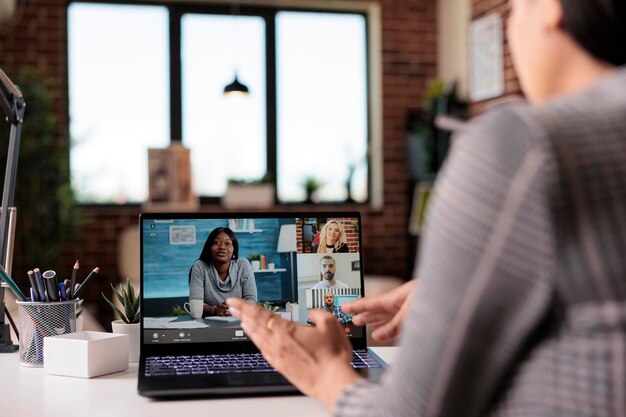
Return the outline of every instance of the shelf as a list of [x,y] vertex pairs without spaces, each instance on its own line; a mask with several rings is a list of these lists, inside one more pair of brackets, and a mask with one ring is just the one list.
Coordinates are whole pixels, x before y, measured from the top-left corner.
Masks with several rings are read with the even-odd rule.
[[263,232],[263,229],[233,229],[233,232],[238,233],[256,233]]
[[285,272],[288,270],[285,268],[277,268],[273,269],[253,270],[254,273],[274,273],[281,272]]

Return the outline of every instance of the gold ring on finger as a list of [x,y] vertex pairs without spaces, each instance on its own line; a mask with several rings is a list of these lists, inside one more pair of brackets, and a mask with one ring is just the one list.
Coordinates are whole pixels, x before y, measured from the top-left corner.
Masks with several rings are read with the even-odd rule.
[[269,331],[273,330],[272,329],[273,323],[277,317],[273,316],[269,318],[266,323],[266,329]]

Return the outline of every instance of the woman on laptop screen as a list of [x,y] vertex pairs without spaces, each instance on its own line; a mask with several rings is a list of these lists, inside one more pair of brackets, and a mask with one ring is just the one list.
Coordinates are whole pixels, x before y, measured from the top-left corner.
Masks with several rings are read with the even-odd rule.
[[239,245],[235,233],[227,227],[220,227],[211,231],[205,243],[199,258],[193,264],[189,273],[189,281],[190,285],[189,296],[190,300],[203,300],[203,316],[225,316],[230,315],[225,299],[235,296],[253,302],[257,302],[257,289],[253,269],[247,259],[238,257],[239,251]]
[[318,253],[345,253],[350,252],[347,243],[347,239],[344,227],[341,223],[336,220],[329,220],[322,228],[320,232],[320,238],[319,245],[313,247],[314,251]]

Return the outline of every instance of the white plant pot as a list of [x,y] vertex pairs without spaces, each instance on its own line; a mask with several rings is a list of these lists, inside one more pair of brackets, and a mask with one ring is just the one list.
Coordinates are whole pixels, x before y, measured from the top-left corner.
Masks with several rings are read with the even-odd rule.
[[251,261],[251,265],[253,269],[253,270],[257,271],[261,269],[261,262],[258,260],[253,260]]
[[236,209],[263,208],[271,208],[274,204],[274,195],[275,193],[273,184],[237,185],[233,184],[229,184],[222,200],[222,203],[225,208]]
[[129,362],[139,362],[140,340],[140,323],[127,324],[121,320],[116,320],[112,322],[112,332],[119,334],[127,334],[129,337],[129,359],[128,357]]

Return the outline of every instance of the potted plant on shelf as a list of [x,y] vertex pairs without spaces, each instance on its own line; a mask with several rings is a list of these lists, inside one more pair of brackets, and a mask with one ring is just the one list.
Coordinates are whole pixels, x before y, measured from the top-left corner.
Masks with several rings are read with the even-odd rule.
[[234,209],[265,208],[270,208],[274,205],[275,191],[273,179],[270,175],[266,175],[261,178],[249,180],[247,179],[229,179],[226,191],[222,200],[222,203],[225,208]]
[[121,310],[115,303],[111,301],[101,292],[103,299],[113,308],[114,312],[119,315],[120,319],[112,321],[112,332],[120,334],[128,334],[129,338],[129,362],[138,362],[139,358],[140,326],[139,327],[140,317],[140,313],[139,292],[136,292],[128,278],[127,280],[126,287],[122,286],[119,292],[111,285],[115,297],[121,305],[124,311]]
[[302,187],[304,188],[306,197],[305,202],[310,203],[318,202],[317,190],[318,190],[324,185],[322,182],[311,176],[309,176],[304,179],[302,183]]
[[253,252],[249,255],[248,259],[249,259],[252,266],[253,270],[258,271],[261,269],[261,254],[257,252]]

